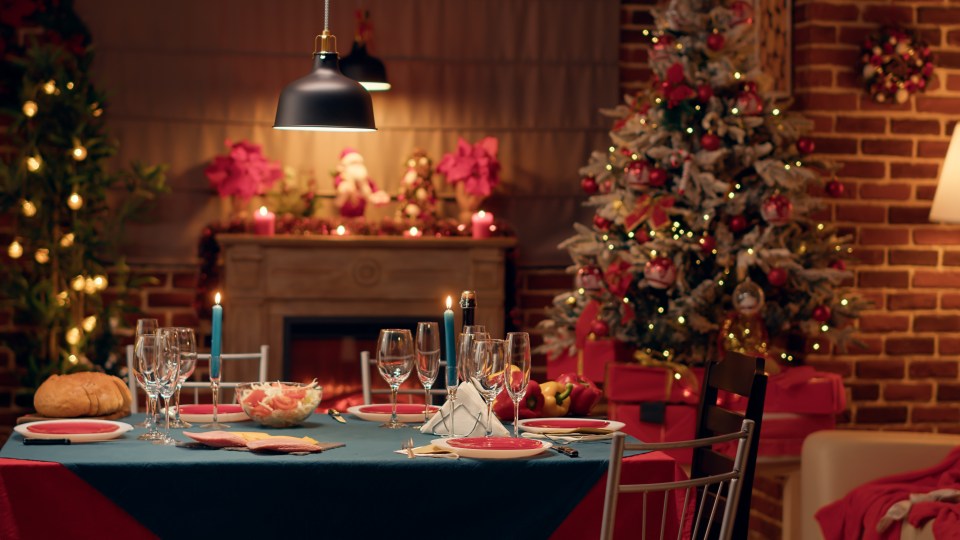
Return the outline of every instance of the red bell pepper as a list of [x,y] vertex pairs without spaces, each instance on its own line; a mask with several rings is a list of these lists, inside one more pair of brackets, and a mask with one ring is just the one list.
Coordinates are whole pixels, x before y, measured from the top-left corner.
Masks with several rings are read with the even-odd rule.
[[[519,419],[536,418],[541,417],[544,404],[544,397],[537,382],[533,380],[529,380],[524,398],[519,402]],[[514,403],[504,388],[498,395],[493,406],[493,411],[500,420],[512,422],[514,417]]]
[[589,379],[581,375],[574,373],[564,373],[555,380],[562,385],[570,383],[573,387],[570,398],[571,403],[569,413],[578,416],[584,416],[589,415],[593,407],[599,402],[603,392]]

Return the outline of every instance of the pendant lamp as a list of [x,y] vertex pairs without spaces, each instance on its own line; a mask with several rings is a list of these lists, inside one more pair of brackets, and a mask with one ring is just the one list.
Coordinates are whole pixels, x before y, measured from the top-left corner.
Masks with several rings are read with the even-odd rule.
[[288,84],[280,94],[274,126],[275,129],[321,131],[376,131],[371,96],[361,85],[340,72],[335,38],[329,30],[329,0],[325,0],[325,21],[323,33],[315,38],[312,72]]
[[381,60],[369,54],[367,50],[367,44],[372,33],[372,25],[369,21],[369,12],[362,10],[357,10],[358,25],[357,30],[350,54],[341,61],[341,69],[343,74],[358,82],[369,91],[385,91],[392,87],[388,81],[384,64]]

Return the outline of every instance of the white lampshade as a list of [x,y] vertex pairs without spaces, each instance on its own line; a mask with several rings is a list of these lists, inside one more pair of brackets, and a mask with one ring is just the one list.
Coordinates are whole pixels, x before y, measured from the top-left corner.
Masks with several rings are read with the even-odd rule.
[[960,124],[956,125],[943,165],[940,172],[939,179],[929,218],[932,222],[953,223],[960,223]]

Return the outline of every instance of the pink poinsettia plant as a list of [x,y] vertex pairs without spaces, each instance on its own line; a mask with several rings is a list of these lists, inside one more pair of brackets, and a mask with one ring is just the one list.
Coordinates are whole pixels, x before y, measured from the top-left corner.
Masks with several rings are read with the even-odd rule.
[[463,187],[467,194],[482,197],[488,197],[499,182],[500,163],[497,159],[498,147],[498,140],[493,137],[486,137],[472,145],[462,138],[458,139],[457,150],[443,156],[437,167],[437,172],[445,176],[447,183],[455,185],[463,181]]
[[282,177],[283,173],[279,162],[269,162],[263,154],[261,146],[247,141],[240,141],[233,143],[228,138],[224,144],[230,149],[226,155],[216,156],[211,164],[206,167],[205,173],[212,186],[216,188],[221,198],[234,197],[243,201],[248,201],[255,196],[262,195]]

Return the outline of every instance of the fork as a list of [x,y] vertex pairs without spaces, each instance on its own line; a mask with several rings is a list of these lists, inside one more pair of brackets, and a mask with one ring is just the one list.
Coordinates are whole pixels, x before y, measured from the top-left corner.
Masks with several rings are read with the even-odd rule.
[[414,451],[415,446],[412,437],[411,437],[401,443],[401,450],[407,451],[406,452],[408,459],[414,459],[415,456]]

